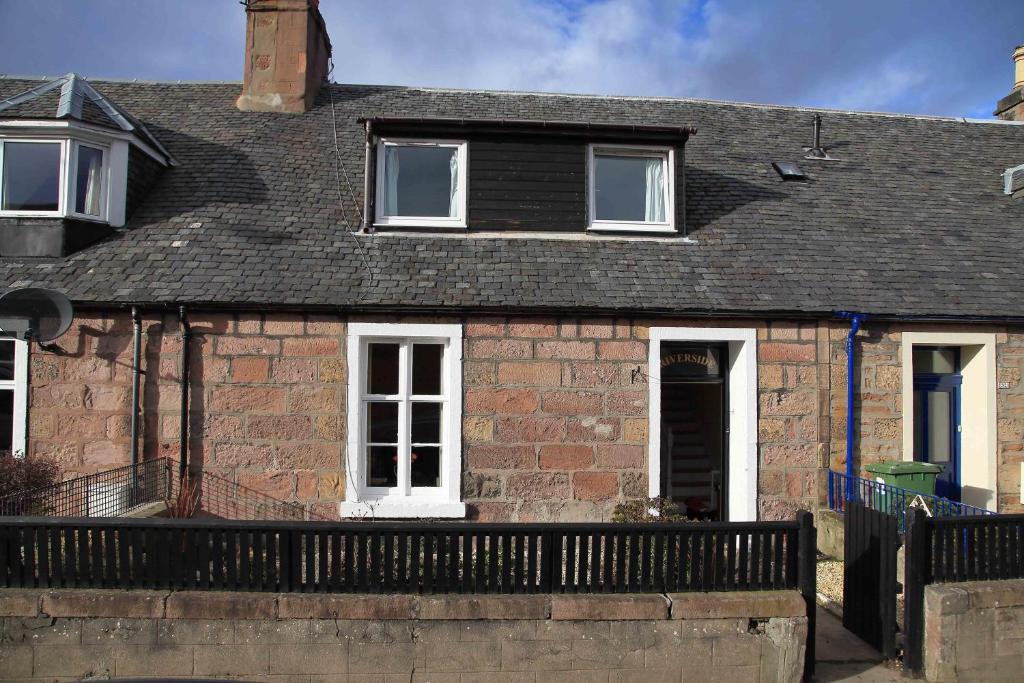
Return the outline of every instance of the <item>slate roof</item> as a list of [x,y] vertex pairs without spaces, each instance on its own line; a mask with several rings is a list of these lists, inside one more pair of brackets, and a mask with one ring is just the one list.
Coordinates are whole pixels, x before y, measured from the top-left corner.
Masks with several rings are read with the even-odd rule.
[[[811,110],[688,100],[580,96],[339,85],[323,89],[312,112],[302,115],[242,113],[233,106],[241,85],[95,82],[97,88],[137,116],[177,159],[130,220],[126,231],[65,259],[0,259],[0,275],[5,286],[55,286],[79,303],[192,303],[243,307],[549,310],[631,313],[829,313],[836,310],[857,310],[887,316],[1024,318],[1024,202],[1004,195],[1003,171],[1024,162],[1024,127],[948,119],[823,111],[823,141],[838,162],[804,161],[803,148],[811,141]],[[352,236],[362,202],[363,139],[358,117],[397,116],[546,119],[697,127],[687,146],[687,225],[694,244],[677,239],[605,238],[578,234],[571,239],[390,233]],[[808,182],[782,182],[770,162],[795,160],[809,174]],[[0,99],[25,90],[38,82],[0,78]],[[341,167],[336,164],[334,125],[336,121]]]
[[83,78],[74,73],[70,73],[34,86],[20,93],[8,94],[0,102],[0,119],[71,119],[99,126],[132,133],[159,153],[163,154],[168,162],[172,160],[158,140],[154,138],[140,121],[106,97]]

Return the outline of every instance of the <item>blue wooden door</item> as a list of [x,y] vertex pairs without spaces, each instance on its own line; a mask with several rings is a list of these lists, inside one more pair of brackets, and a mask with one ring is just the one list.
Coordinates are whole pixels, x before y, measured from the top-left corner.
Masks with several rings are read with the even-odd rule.
[[942,375],[917,375],[914,379],[914,460],[932,463],[943,468],[936,481],[936,495],[956,501],[961,500],[960,467],[960,398],[961,378],[959,374]]

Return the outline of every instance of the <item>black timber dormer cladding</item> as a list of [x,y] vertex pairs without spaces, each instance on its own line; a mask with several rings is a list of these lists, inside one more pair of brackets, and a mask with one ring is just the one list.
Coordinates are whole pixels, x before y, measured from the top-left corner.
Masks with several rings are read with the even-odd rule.
[[[684,146],[694,128],[518,120],[374,118],[360,120],[367,129],[367,197],[364,227],[392,228],[395,224],[381,219],[386,188],[378,187],[384,180],[381,172],[382,146],[396,140],[403,142],[433,142],[451,147],[454,160],[458,143],[465,143],[465,218],[452,227],[478,231],[585,232],[601,228],[590,223],[589,213],[594,210],[588,194],[589,174],[593,172],[592,150],[631,150],[654,148],[672,163],[664,181],[673,183],[668,193],[670,215],[665,220],[674,234],[685,235],[685,203]],[[434,230],[444,226],[438,223],[401,222],[402,228]],[[636,232],[653,232],[640,227]]]

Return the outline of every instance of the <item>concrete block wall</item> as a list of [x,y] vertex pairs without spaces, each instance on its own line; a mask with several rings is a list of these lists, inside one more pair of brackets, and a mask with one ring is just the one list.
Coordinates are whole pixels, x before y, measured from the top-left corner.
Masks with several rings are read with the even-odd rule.
[[996,581],[930,585],[925,588],[925,623],[924,660],[926,680],[936,683],[982,681],[1019,681],[1024,663],[1024,580]]
[[235,677],[300,681],[341,680],[380,683],[415,680],[467,683],[481,681],[551,682],[570,681],[797,681],[801,679],[807,631],[804,601],[795,591],[671,595],[375,596],[78,590],[44,591],[0,590],[0,680],[41,680],[120,677]]

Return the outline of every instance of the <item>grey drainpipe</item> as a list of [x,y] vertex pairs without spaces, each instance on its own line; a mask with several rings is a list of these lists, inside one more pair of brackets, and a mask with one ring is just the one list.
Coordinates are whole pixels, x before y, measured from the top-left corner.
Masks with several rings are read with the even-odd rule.
[[372,232],[372,224],[371,211],[373,207],[371,195],[371,188],[374,186],[372,176],[374,165],[374,161],[372,157],[373,147],[373,125],[371,120],[364,121],[365,139],[364,182],[363,215],[363,219],[361,228],[364,233]]
[[856,381],[855,372],[855,337],[861,326],[868,316],[862,313],[841,311],[836,313],[838,317],[849,320],[851,325],[846,340],[847,368],[847,418],[846,441],[846,477],[845,496],[846,500],[851,500],[853,496],[853,450],[855,434],[854,421],[854,398]]
[[179,480],[183,480],[188,467],[189,431],[189,413],[190,349],[191,330],[189,325],[185,306],[180,306],[178,311],[182,345],[181,351],[180,384],[180,394],[181,398],[179,431],[180,439]]
[[131,455],[133,490],[137,477],[137,467],[139,460],[139,448],[138,444],[139,432],[140,397],[140,379],[141,331],[142,327],[140,312],[138,306],[132,306],[131,313],[133,329],[132,381],[130,436],[131,434]]

